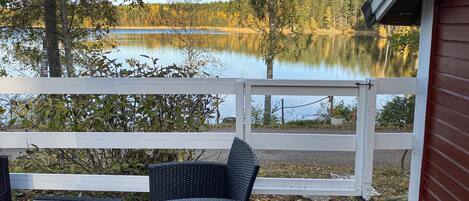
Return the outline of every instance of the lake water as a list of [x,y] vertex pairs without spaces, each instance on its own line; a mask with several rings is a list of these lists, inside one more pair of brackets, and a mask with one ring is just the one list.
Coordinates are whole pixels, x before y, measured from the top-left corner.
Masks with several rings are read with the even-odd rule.
[[[351,36],[340,35],[336,36],[318,36],[314,37],[311,44],[298,55],[293,52],[281,55],[274,61],[273,79],[306,79],[337,80],[364,79],[370,77],[380,78],[385,77],[401,77],[408,76],[416,69],[417,59],[407,54],[400,54],[391,48],[389,42],[385,39],[374,36]],[[159,58],[159,65],[182,64],[187,57],[186,49],[181,48],[181,40],[189,40],[193,46],[203,49],[203,56],[214,63],[211,67],[204,69],[213,75],[225,78],[266,78],[266,69],[261,52],[262,43],[258,34],[209,32],[196,31],[189,35],[176,34],[170,30],[112,30],[111,33],[116,42],[116,49],[111,52],[109,56],[123,62],[128,58],[141,58],[141,54]],[[286,110],[286,120],[314,118],[320,109],[320,103],[309,106]],[[281,97],[285,99],[285,106],[295,106],[305,104],[324,97],[306,97],[300,96],[286,97],[273,96],[273,105],[279,105]],[[234,116],[234,102],[233,97],[228,96],[220,109],[223,117]],[[255,97],[253,106],[261,108],[263,104],[263,97]],[[378,106],[384,104],[390,97],[384,96],[379,98]],[[354,103],[354,98],[337,97],[349,104]]]

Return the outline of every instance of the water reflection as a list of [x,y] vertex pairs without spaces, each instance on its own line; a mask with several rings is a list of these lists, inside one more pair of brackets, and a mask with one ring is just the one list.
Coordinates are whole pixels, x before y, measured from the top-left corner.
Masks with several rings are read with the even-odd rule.
[[[363,79],[369,77],[398,77],[409,76],[415,70],[417,59],[412,56],[399,54],[391,48],[389,42],[385,39],[372,36],[341,36],[317,36],[309,47],[305,49],[299,57],[292,53],[279,56],[274,64],[274,78],[279,79]],[[212,50],[215,57],[223,64],[223,68],[215,73],[221,77],[250,78],[266,78],[266,68],[260,53],[261,42],[259,36],[255,34],[228,34],[212,33],[210,34],[194,34],[190,37],[197,39],[197,46]],[[117,49],[112,52],[110,56],[122,62],[127,58],[139,58],[141,54],[149,55],[159,58],[160,65],[167,65],[184,62],[184,51],[180,49],[174,34],[167,30],[148,33],[137,30],[120,30],[111,32],[117,44]],[[319,103],[309,106],[285,111],[287,120],[315,118],[320,108]],[[285,97],[275,96],[272,101],[274,106],[278,105],[283,97],[286,106],[301,105],[324,97],[291,96]],[[234,97],[228,95],[220,108],[222,117],[234,116]],[[263,97],[253,97],[253,106],[257,108],[263,108]],[[337,97],[337,101],[344,100],[348,105],[356,102],[354,97]],[[380,97],[378,101],[378,107],[388,101],[392,97]]]
[[[274,78],[313,79],[362,79],[366,77],[396,77],[409,76],[411,72],[415,70],[417,59],[411,56],[393,51],[386,39],[370,36],[341,36],[317,36],[309,47],[305,49],[299,57],[292,53],[283,54],[278,57],[274,67]],[[213,50],[215,55],[225,66],[222,72],[223,77],[265,78],[265,66],[261,59],[260,50],[261,42],[257,34],[226,34],[212,33],[210,34],[195,34],[191,36],[201,41],[196,45]],[[162,65],[176,63],[182,60],[182,53],[177,47],[177,40],[174,40],[174,35],[167,32],[160,32],[149,34],[145,32],[130,30],[111,32],[116,40],[119,52],[115,51],[111,56],[121,59],[146,54],[159,57]]]

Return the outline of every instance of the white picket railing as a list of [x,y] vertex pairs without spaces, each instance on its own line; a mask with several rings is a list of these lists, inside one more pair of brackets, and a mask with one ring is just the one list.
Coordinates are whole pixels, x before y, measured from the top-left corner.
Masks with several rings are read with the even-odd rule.
[[[319,151],[340,151],[355,152],[355,178],[349,179],[268,178],[260,177],[256,180],[253,193],[264,194],[315,195],[360,196],[368,200],[372,193],[373,150],[382,149],[411,149],[412,133],[375,133],[376,100],[377,94],[415,94],[416,80],[413,78],[394,78],[347,81],[337,80],[332,81],[320,80],[264,80],[242,79],[201,79],[125,78],[0,78],[0,94],[228,94],[236,96],[236,132],[202,132],[198,133],[168,132],[135,133],[121,132],[6,132],[0,133],[0,148],[28,148],[34,146],[41,148],[69,148],[74,149],[97,148],[140,149],[229,149],[233,138],[237,136],[244,139],[257,150],[296,150]],[[251,132],[251,101],[253,95],[267,95],[352,96],[358,97],[357,126],[356,134],[324,134],[256,133]],[[11,173],[12,189],[42,189],[55,190],[148,192],[148,176],[124,175],[44,174],[31,173]],[[356,85],[356,83],[373,85]]]

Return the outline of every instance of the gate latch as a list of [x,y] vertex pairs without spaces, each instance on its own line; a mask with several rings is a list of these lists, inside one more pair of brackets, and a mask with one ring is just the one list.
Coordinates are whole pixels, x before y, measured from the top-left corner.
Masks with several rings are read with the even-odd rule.
[[358,82],[355,83],[356,86],[368,86],[369,91],[373,85],[374,86],[371,82],[371,81],[372,80],[368,81],[369,82],[365,84]]

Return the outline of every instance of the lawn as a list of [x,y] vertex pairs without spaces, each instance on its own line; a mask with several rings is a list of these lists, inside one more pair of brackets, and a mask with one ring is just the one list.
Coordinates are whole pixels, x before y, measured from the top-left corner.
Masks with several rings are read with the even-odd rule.
[[[377,201],[406,200],[407,191],[409,178],[407,169],[403,171],[401,169],[398,165],[393,166],[390,165],[386,166],[379,166],[374,168],[373,181],[373,187],[381,194],[372,198]],[[260,171],[259,176],[272,177],[288,177],[311,178],[333,178],[338,176],[336,175],[348,176],[353,174],[353,169],[348,167],[326,166],[307,166],[292,164],[277,164],[271,163],[269,164],[263,164],[262,168]],[[276,200],[283,201],[314,201],[318,200],[323,201],[328,200],[332,201],[355,200],[354,198],[346,197],[324,197],[302,196],[291,196],[269,195],[254,195],[251,200],[260,201]]]

